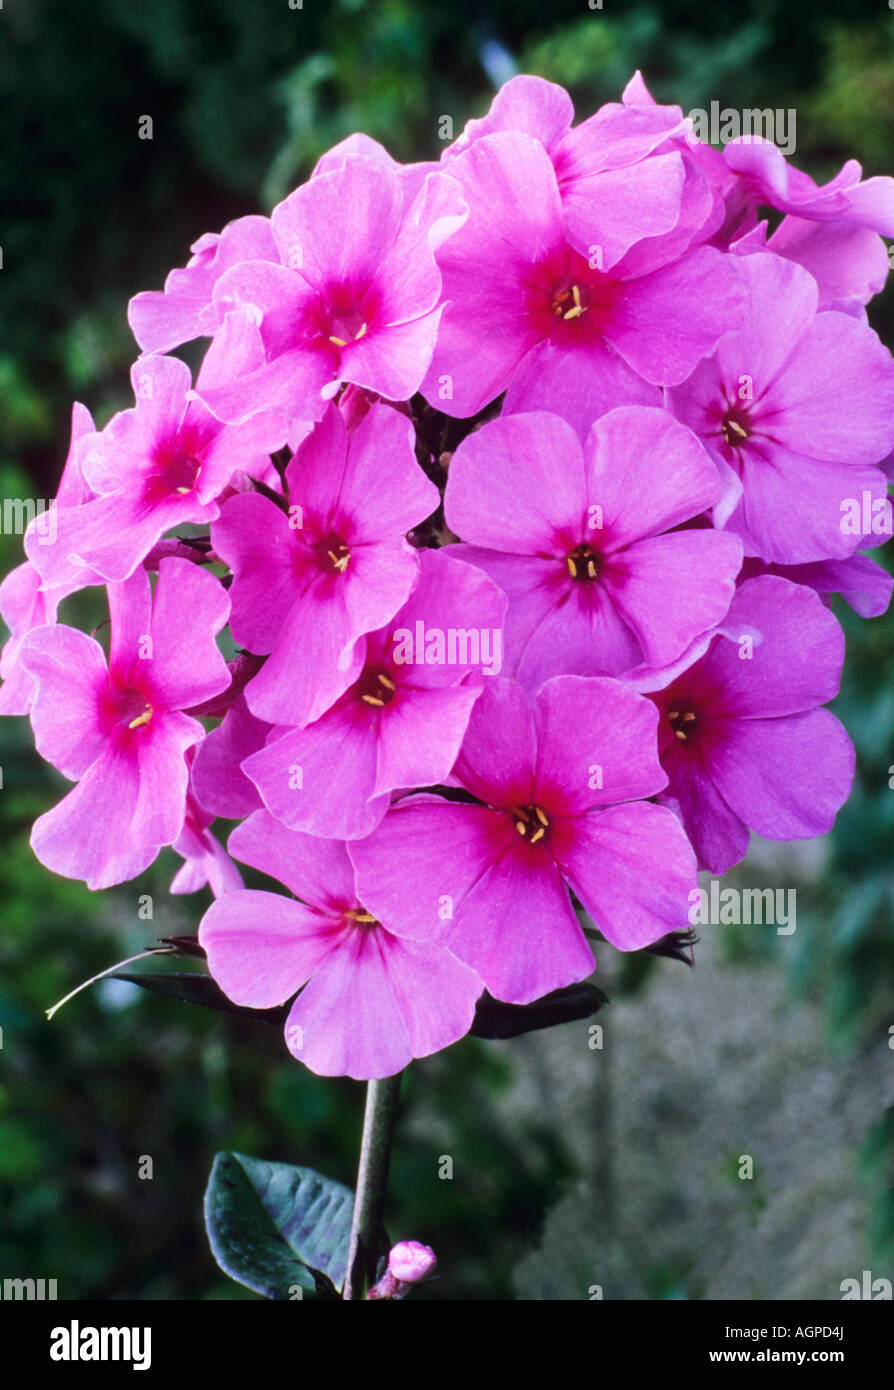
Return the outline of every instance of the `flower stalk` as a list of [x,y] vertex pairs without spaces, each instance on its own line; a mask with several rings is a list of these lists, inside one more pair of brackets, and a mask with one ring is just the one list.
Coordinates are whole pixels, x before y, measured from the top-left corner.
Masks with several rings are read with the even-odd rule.
[[383,1216],[395,1120],[402,1073],[394,1076],[368,1081],[353,1219],[350,1238],[347,1271],[343,1299],[350,1302],[364,1299],[376,1276],[376,1264],[382,1242]]

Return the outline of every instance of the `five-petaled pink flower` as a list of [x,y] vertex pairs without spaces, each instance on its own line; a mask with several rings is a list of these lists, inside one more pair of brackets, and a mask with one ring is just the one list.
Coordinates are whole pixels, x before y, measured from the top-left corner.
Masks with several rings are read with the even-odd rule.
[[410,597],[385,628],[360,640],[364,664],[352,687],[320,718],[302,729],[274,729],[264,748],[244,760],[242,770],[257,786],[267,808],[289,827],[316,835],[353,839],[369,834],[385,815],[392,793],[401,788],[438,784],[451,774],[482,681],[499,672],[506,597],[485,575],[441,551],[421,551],[419,576]]
[[667,393],[669,407],[711,450],[727,483],[715,520],[742,536],[746,553],[768,561],[795,564],[848,556],[861,539],[842,524],[849,499],[861,499],[864,489],[874,500],[886,496],[886,478],[876,465],[894,449],[894,362],[873,331],[855,318],[837,311],[816,312],[818,288],[810,275],[798,265],[766,252],[739,258],[750,295],[746,323],[721,341],[712,359],[700,365],[688,380]]
[[541,141],[519,131],[503,131],[477,139],[448,165],[460,183],[470,208],[468,220],[445,244],[440,256],[446,306],[431,365],[421,390],[431,404],[459,417],[472,416],[506,390],[505,412],[551,410],[569,420],[583,437],[596,417],[616,404],[659,404],[658,387],[681,383],[740,319],[744,298],[737,259],[703,246],[670,260],[662,238],[642,237],[610,268],[602,258],[597,233],[589,256],[581,253],[568,239],[556,171]]
[[36,685],[30,717],[39,753],[77,784],[57,806],[37,819],[30,842],[43,865],[65,876],[84,879],[91,888],[102,888],[135,877],[154,860],[161,846],[175,842],[184,827],[188,778],[186,752],[204,736],[201,723],[182,712],[225,690],[231,678],[214,638],[228,617],[229,601],[218,580],[184,559],[163,559],[154,595],[144,569],[125,582],[108,586],[112,633],[108,663],[97,640],[63,624],[34,629],[22,643],[21,659]]
[[[192,393],[190,368],[174,357],[148,357],[137,360],[130,373],[137,406],[114,416],[84,459],[81,471],[95,496],[78,505],[58,505],[53,545],[42,545],[38,536],[29,535],[26,549],[46,584],[54,586],[76,573],[79,565],[108,580],[126,580],[164,534],[183,523],[208,523],[220,514],[218,499],[238,470],[262,476],[270,469],[270,451],[284,444],[288,430],[282,418],[262,413],[241,426],[223,426]],[[212,379],[219,364],[222,336],[205,361],[200,379]]]
[[657,407],[617,407],[594,424],[583,449],[570,425],[543,412],[506,416],[483,426],[460,445],[451,463],[445,501],[447,523],[466,542],[455,553],[484,568],[510,597],[506,628],[506,670],[532,689],[554,674],[619,675],[642,665],[661,668],[676,659],[696,636],[714,626],[728,609],[743,554],[739,540],[708,528],[678,529],[711,506],[722,490],[716,468],[697,438]]
[[271,224],[282,263],[260,260],[232,266],[214,285],[214,299],[223,312],[245,306],[258,313],[266,363],[248,372],[234,371],[231,380],[202,391],[202,397],[219,418],[239,422],[261,409],[281,410],[294,417],[317,419],[342,382],[350,382],[393,400],[405,400],[418,390],[431,357],[441,313],[441,276],[434,252],[465,218],[464,199],[456,182],[440,173],[430,173],[414,196],[413,187],[383,162],[355,155],[300,187],[273,211]]
[[234,891],[218,899],[203,918],[198,934],[216,981],[235,1003],[260,1009],[281,1005],[299,992],[285,1022],[285,1039],[292,1053],[316,1073],[378,1079],[401,1071],[412,1060],[445,1048],[469,1031],[482,985],[476,974],[437,942],[419,938],[407,922],[376,918],[359,898],[349,849],[342,841],[310,837],[287,829],[265,811],[258,811],[234,831],[228,843],[232,855],[284,884],[299,900],[260,890]]
[[604,936],[621,950],[636,950],[685,925],[689,890],[695,885],[695,857],[674,813],[646,801],[667,784],[656,750],[657,712],[648,700],[610,679],[561,676],[546,682],[530,701],[519,685],[502,677],[487,684],[476,703],[453,777],[480,804],[469,804],[427,795],[411,796],[394,804],[374,834],[351,845],[360,895],[371,912],[411,930],[440,935],[453,952],[478,972],[492,996],[522,1004],[590,975],[595,961],[568,894],[571,888]]
[[750,829],[772,840],[797,840],[827,833],[852,786],[855,753],[843,726],[829,711],[819,708],[837,694],[844,651],[844,636],[835,618],[811,589],[768,574],[744,582],[736,594],[721,633],[714,637],[707,652],[652,697],[660,711],[659,748],[669,785],[659,798],[678,812],[703,867],[724,874],[747,851]]
[[356,639],[383,626],[404,602],[416,578],[419,558],[404,536],[437,507],[439,494],[415,462],[410,421],[387,405],[374,406],[350,432],[334,404],[299,449],[286,471],[289,513],[256,492],[230,497],[212,528],[213,547],[233,570],[231,628],[236,642],[269,659],[244,691],[251,713],[271,723],[301,725],[319,717],[359,676],[364,654]]
[[[0,653],[0,715],[27,714],[34,685],[19,657],[22,640],[32,629],[55,623],[60,601],[88,584],[101,582],[99,576],[88,576],[82,567],[74,566],[64,580],[51,588],[46,587],[38,570],[30,559],[15,567],[0,583],[0,614],[12,633]],[[90,489],[83,477],[81,465],[97,436],[90,412],[81,403],[75,403],[72,412],[70,447],[55,499],[46,510],[36,515],[30,523],[26,543],[39,548],[55,545],[59,510],[65,507],[74,507],[90,498]]]

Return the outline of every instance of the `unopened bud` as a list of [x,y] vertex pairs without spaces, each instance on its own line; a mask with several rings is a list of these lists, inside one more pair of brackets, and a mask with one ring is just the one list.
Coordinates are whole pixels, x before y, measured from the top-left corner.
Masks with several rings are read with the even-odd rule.
[[369,1290],[368,1300],[390,1299],[395,1300],[404,1298],[414,1285],[429,1275],[436,1268],[437,1258],[431,1248],[417,1241],[399,1242],[390,1252],[387,1270],[381,1279]]
[[404,1241],[394,1246],[389,1254],[388,1269],[400,1281],[406,1283],[415,1283],[428,1276],[436,1268],[437,1258],[432,1248],[417,1241]]

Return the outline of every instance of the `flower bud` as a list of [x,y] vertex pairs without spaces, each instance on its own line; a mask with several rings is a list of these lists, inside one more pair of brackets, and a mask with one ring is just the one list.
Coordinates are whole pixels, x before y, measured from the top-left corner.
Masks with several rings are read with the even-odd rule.
[[415,1283],[427,1277],[436,1268],[437,1258],[431,1248],[417,1241],[400,1242],[390,1250],[387,1270],[378,1283],[371,1288],[367,1297],[371,1300],[388,1299],[395,1300],[404,1298]]
[[402,1283],[416,1283],[430,1274],[436,1266],[437,1258],[433,1250],[428,1246],[416,1241],[403,1241],[393,1247],[389,1255],[388,1268],[391,1274]]

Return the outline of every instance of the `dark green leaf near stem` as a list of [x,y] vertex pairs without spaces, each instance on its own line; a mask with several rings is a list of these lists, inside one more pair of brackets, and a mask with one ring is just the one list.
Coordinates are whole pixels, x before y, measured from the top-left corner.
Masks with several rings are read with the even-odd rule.
[[590,984],[579,983],[554,991],[529,1004],[519,1005],[504,1003],[484,994],[478,1002],[474,1021],[471,1031],[474,1036],[491,1039],[505,1039],[546,1028],[590,1017],[609,1001],[604,993]]
[[307,1168],[265,1161],[229,1151],[216,1155],[205,1194],[205,1223],[211,1250],[218,1264],[232,1279],[270,1299],[336,1298],[345,1278],[354,1197],[348,1188]]
[[[555,991],[529,1004],[521,1005],[508,1004],[494,999],[486,993],[479,999],[470,1033],[484,1039],[506,1039],[542,1029],[590,1017],[609,1001],[604,993],[590,984],[580,983]],[[196,971],[187,972],[145,973],[118,972],[113,978],[124,980],[166,997],[283,1027],[292,1003],[264,1010],[238,1005],[228,998],[210,976]]]
[[265,1010],[254,1009],[238,1005],[229,999],[210,976],[196,971],[192,972],[141,973],[119,972],[113,978],[127,981],[157,994],[183,1002],[198,1004],[235,1015],[254,1018],[267,1023],[282,1026],[289,1012],[289,1005]]

